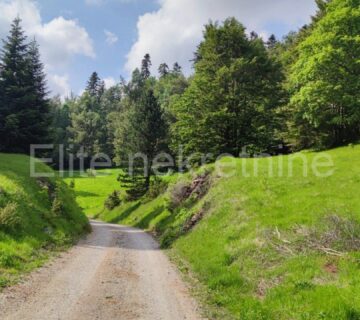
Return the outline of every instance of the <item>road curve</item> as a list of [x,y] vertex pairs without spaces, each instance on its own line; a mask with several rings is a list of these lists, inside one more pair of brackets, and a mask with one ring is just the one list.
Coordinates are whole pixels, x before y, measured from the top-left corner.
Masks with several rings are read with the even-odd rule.
[[201,319],[196,302],[189,295],[187,288],[181,280],[179,275],[166,256],[158,249],[158,245],[151,236],[144,232],[137,229],[92,221],[93,231],[87,238],[81,241],[73,248],[42,268],[34,272],[20,284],[7,289],[0,294],[0,318],[11,320],[88,320],[92,319],[111,320],[119,319],[124,320],[136,319],[147,320],[160,320]]

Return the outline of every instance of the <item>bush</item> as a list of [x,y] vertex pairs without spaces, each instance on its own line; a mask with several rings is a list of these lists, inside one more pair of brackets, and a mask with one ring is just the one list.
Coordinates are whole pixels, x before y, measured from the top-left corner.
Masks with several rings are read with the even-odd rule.
[[156,178],[152,181],[151,182],[150,187],[148,192],[147,193],[147,197],[151,199],[154,199],[165,192],[168,186],[168,183],[162,179]]
[[17,204],[15,203],[8,203],[5,207],[0,209],[0,228],[5,231],[11,232],[16,231],[20,226],[21,228],[21,217],[18,212]]
[[111,210],[112,210],[116,207],[117,207],[121,204],[121,200],[119,196],[119,192],[117,191],[113,191],[115,192],[111,193],[105,201],[104,205],[106,209]]
[[75,180],[74,179],[70,181],[69,187],[72,189],[76,188],[75,187]]

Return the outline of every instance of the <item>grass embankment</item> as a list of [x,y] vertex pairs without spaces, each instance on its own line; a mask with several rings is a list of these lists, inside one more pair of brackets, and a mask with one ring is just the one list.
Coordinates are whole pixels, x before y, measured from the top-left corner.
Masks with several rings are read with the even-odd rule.
[[[333,174],[326,177],[315,177],[312,167],[314,158],[326,153],[304,153],[273,158],[273,177],[269,172],[269,159],[257,159],[235,160],[236,169],[233,175],[227,178],[218,176],[212,165],[207,168],[212,171],[210,191],[200,199],[192,194],[180,201],[175,201],[183,187],[189,186],[194,178],[189,174],[180,177],[180,182],[173,178],[167,190],[155,199],[123,204],[111,211],[102,211],[100,218],[106,221],[130,225],[153,231],[158,236],[163,247],[171,247],[173,251],[196,276],[206,289],[206,301],[235,319],[345,319],[349,320],[360,319],[360,146],[335,149],[327,152],[335,165],[320,169],[321,174],[333,168]],[[304,160],[308,171],[308,175],[304,177]],[[243,164],[245,165],[248,176],[244,175]],[[258,176],[253,174],[258,166]],[[117,184],[115,180],[112,187],[116,189]],[[216,312],[209,316],[215,319]],[[278,172],[278,167],[282,168],[282,174]],[[229,158],[221,163],[229,163]],[[233,169],[227,167],[228,174]]]
[[[64,182],[57,178],[30,178],[30,158],[22,155],[0,154],[0,288],[14,283],[21,274],[41,265],[47,258],[51,252],[72,243],[80,234],[89,229],[88,220],[77,204],[73,193]],[[41,163],[37,163],[37,171],[52,173],[50,168]]]

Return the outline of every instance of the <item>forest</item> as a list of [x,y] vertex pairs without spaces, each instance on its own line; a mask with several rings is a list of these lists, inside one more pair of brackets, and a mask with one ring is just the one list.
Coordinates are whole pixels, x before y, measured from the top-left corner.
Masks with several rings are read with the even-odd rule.
[[[29,41],[18,18],[14,22],[1,52],[0,95],[0,152],[29,153],[29,144],[49,143],[62,146],[67,169],[70,155],[83,154],[85,167],[90,167],[90,157],[105,155],[115,165],[127,169],[130,154],[143,153],[148,159],[146,178],[138,174],[144,163],[137,163],[130,176],[121,178],[142,196],[148,190],[150,178],[153,174],[152,161],[162,151],[178,158],[179,148],[189,160],[184,167],[212,162],[222,153],[238,157],[244,149],[251,156],[264,153],[272,155],[308,149],[322,150],[356,142],[360,138],[359,79],[359,6],[357,0],[335,1],[317,0],[318,10],[309,24],[279,40],[272,36],[266,41],[253,32],[249,32],[237,19],[229,18],[222,23],[212,22],[205,26],[202,41],[198,46],[193,59],[194,74],[186,78],[177,62],[170,68],[165,62],[158,67],[158,74],[153,75],[150,55],[146,54],[128,81],[123,79],[108,89],[95,71],[91,76],[81,97],[73,95],[63,100],[59,97],[49,98],[44,71],[36,39]],[[59,147],[54,147],[51,155],[54,160],[54,167],[59,167]],[[180,170],[184,163],[174,167]]]

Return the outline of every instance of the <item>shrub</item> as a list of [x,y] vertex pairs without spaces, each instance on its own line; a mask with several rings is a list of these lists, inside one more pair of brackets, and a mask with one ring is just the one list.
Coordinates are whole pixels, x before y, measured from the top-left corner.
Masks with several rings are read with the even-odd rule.
[[119,192],[117,191],[115,191],[111,193],[105,201],[104,205],[106,209],[111,210],[112,210],[116,207],[117,207],[121,204],[121,200],[119,196]]
[[156,178],[152,181],[151,182],[150,187],[148,192],[147,193],[147,197],[151,199],[154,199],[165,192],[168,186],[168,183],[162,179]]
[[70,181],[69,187],[72,189],[76,188],[75,187],[75,180],[74,179]]
[[17,204],[15,203],[8,203],[6,206],[0,209],[0,228],[5,231],[12,232],[16,230],[20,227],[21,227],[21,217],[17,209]]

